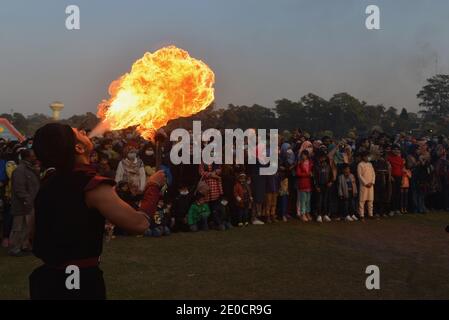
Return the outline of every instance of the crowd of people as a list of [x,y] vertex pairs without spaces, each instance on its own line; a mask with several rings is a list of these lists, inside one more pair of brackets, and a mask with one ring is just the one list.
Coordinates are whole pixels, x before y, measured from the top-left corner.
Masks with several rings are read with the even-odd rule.
[[[260,164],[187,164],[173,165],[170,160],[171,141],[163,131],[159,131],[154,142],[143,140],[133,129],[126,130],[107,132],[101,137],[92,139],[95,148],[90,157],[91,166],[102,176],[115,180],[117,195],[134,208],[145,212],[149,217],[150,227],[142,236],[160,237],[175,232],[193,232],[212,229],[221,230],[298,219],[303,222],[327,223],[333,221],[351,222],[368,219],[378,219],[412,213],[424,214],[431,210],[449,210],[449,177],[448,140],[442,135],[437,137],[424,135],[417,137],[405,134],[390,136],[374,129],[367,137],[350,137],[335,139],[328,136],[316,138],[298,129],[280,133],[278,148],[278,169],[275,175],[259,175]],[[33,138],[21,142],[0,140],[0,209],[2,213],[2,247],[9,247],[9,253],[14,256],[23,255],[30,250],[29,229],[33,215],[33,200],[39,188],[40,181],[52,168],[41,169],[33,151]],[[107,223],[105,227],[108,238],[127,233]]]

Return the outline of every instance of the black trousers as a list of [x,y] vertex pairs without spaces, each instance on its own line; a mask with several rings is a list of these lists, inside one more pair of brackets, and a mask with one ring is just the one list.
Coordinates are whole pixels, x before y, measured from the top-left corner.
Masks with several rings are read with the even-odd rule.
[[66,286],[66,281],[70,274],[66,274],[64,269],[56,269],[43,265],[34,270],[29,277],[30,295],[31,300],[106,300],[106,293],[105,284],[102,271],[99,267],[85,268],[80,268],[80,284],[79,289],[75,289],[69,290]]
[[315,212],[316,216],[329,215],[329,199],[330,188],[327,187],[327,185],[321,185],[323,186],[319,186],[320,190],[320,192],[316,192],[315,194],[316,198],[315,199],[316,203]]
[[394,211],[400,211],[401,207],[401,187],[402,177],[393,177],[392,194],[391,205],[391,209]]

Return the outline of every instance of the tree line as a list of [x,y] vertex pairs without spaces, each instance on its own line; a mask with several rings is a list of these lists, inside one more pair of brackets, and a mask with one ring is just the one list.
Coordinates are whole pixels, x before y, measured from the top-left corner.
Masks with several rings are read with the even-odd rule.
[[[426,85],[418,92],[417,97],[420,101],[420,111],[416,113],[390,106],[386,107],[382,104],[371,105],[345,92],[335,94],[328,100],[312,93],[307,94],[297,101],[286,99],[276,100],[273,107],[267,107],[256,104],[251,106],[230,104],[225,108],[218,108],[212,105],[203,111],[191,117],[173,120],[167,126],[169,130],[178,127],[190,128],[193,120],[202,120],[202,128],[243,128],[276,128],[282,131],[299,128],[315,136],[326,135],[341,137],[351,134],[360,135],[366,134],[374,128],[380,128],[389,135],[402,132],[418,135],[431,133],[449,135],[449,75],[437,75],[427,80]],[[22,133],[27,136],[33,135],[36,129],[53,120],[44,114],[35,114],[28,116],[18,113],[4,114],[0,116],[6,118]],[[100,121],[94,114],[89,112],[83,115],[76,115],[60,121],[74,127],[92,129]]]

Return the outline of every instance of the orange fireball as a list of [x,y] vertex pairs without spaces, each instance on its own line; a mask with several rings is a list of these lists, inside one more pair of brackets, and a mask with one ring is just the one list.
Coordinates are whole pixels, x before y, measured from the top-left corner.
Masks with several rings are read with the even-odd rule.
[[144,56],[133,64],[131,71],[111,83],[109,89],[110,99],[102,101],[99,105],[98,116],[103,119],[111,130],[123,129],[132,126],[136,126],[139,133],[145,138],[149,139],[153,137],[156,131],[173,119],[190,116],[208,107],[214,101],[214,72],[203,62],[193,58],[186,51],[170,45],[152,53],[147,52]]

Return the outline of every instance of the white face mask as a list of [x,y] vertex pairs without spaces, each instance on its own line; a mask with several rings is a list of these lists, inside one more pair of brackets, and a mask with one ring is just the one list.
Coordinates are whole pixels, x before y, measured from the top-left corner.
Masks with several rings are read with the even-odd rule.
[[228,204],[228,201],[224,200],[222,200],[221,203],[224,207],[225,206]]
[[152,150],[146,150],[145,153],[147,156],[152,156],[154,153],[154,151]]
[[181,196],[182,195],[186,195],[189,194],[189,191],[187,190],[182,190],[184,191],[180,191]]
[[133,152],[129,152],[131,153],[128,153],[128,159],[133,161],[134,160],[136,159],[137,154]]

